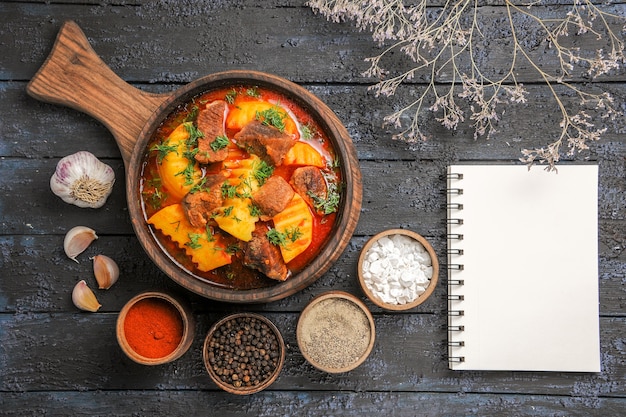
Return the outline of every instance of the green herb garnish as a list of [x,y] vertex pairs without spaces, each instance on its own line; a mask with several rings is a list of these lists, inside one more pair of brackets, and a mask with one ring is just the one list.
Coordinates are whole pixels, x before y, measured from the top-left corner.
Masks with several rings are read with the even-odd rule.
[[211,227],[207,224],[205,231],[206,231],[207,240],[208,242],[212,242],[215,241],[215,238],[212,231]]
[[331,182],[328,187],[327,195],[326,199],[324,199],[310,191],[307,193],[312,199],[314,203],[314,207],[319,211],[326,215],[337,211],[340,200],[340,195],[338,190],[336,184]]
[[199,241],[202,236],[202,234],[194,233],[189,233],[188,236],[190,240],[189,242],[188,242],[184,244],[192,249],[198,249],[202,247],[202,246],[199,242]]
[[194,193],[202,191],[206,191],[206,188],[204,187],[208,178],[204,177],[202,179],[191,188],[189,192],[193,194]]
[[251,216],[256,217],[257,217],[261,216],[262,212],[261,211],[256,205],[252,204],[248,206],[249,210]]
[[215,138],[210,144],[211,149],[216,152],[226,147],[227,147],[230,142],[227,136],[223,135],[220,135]]
[[173,224],[171,225],[175,224],[176,225],[175,230],[176,231],[178,231],[180,226],[180,222],[181,223],[179,219],[178,221],[176,221],[169,224]]
[[231,244],[226,247],[225,252],[231,255],[234,255],[236,252],[241,250],[241,248],[236,244]]
[[285,247],[290,242],[294,242],[298,240],[303,234],[297,227],[285,229],[285,232],[281,232],[273,228],[269,230],[266,234],[267,238],[273,245]]
[[237,189],[236,185],[231,185],[227,183],[223,183],[221,187],[221,193],[224,198],[234,198],[238,196]]
[[257,111],[255,118],[263,124],[268,126],[272,126],[278,129],[283,132],[285,128],[285,123],[284,121],[287,117],[287,113],[281,110],[281,108],[277,106],[275,106],[263,111]]
[[282,246],[284,247],[287,243],[287,238],[286,234],[282,233],[277,230],[273,228],[266,233],[266,235],[270,243],[275,245],[278,246]]
[[233,89],[226,93],[225,100],[227,103],[232,104],[234,103],[235,99],[238,94],[236,90],[234,89]]
[[185,178],[184,185],[186,186],[194,184],[195,165],[194,163],[190,161],[190,162],[183,171],[181,171],[175,174],[177,176],[181,175]]
[[274,171],[274,167],[266,163],[266,162],[262,160],[257,164],[255,164],[253,174],[259,185],[263,185],[272,175]]
[[184,125],[190,137],[186,140],[186,144],[190,147],[197,145],[198,138],[204,137],[204,135],[193,123],[189,122],[185,122]]
[[163,202],[167,197],[167,194],[163,192],[158,188],[155,188],[153,192],[152,193],[146,192],[143,193],[151,207],[154,209],[156,209],[160,208]]
[[302,138],[305,140],[309,140],[313,138],[314,134],[313,128],[308,125],[302,125],[301,128]]
[[257,87],[251,87],[246,90],[246,94],[249,96],[257,98],[260,97],[260,94]]
[[178,145],[170,145],[168,140],[166,142],[159,144],[154,144],[150,149],[150,151],[157,151],[157,164],[161,164],[163,160],[167,155],[168,153],[173,152],[177,152]]
[[188,115],[185,117],[184,122],[192,122],[196,119],[199,112],[199,108],[197,105],[193,105]]

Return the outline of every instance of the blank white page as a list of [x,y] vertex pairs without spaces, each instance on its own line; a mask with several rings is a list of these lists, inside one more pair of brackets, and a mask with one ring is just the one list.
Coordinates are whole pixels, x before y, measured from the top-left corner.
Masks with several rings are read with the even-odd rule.
[[449,314],[462,311],[464,315],[449,315],[450,357],[462,361],[450,363],[450,368],[458,370],[518,370],[600,372],[598,270],[598,165],[558,165],[558,172],[548,172],[539,167],[492,165],[455,165],[449,167],[449,173],[462,173],[462,179],[448,178],[448,203],[462,204],[462,209],[453,205],[448,212],[449,219],[462,219],[462,224],[448,224],[448,234],[462,235],[462,239],[449,238],[449,249],[461,249],[463,254],[449,255],[449,265],[463,265],[463,270],[450,270],[449,280],[462,280],[462,285],[449,285]]

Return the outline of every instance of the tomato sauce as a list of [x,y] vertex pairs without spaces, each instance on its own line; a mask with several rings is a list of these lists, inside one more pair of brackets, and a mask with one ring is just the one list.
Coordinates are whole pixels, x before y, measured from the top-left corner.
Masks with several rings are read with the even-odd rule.
[[[264,101],[277,106],[288,114],[288,118],[294,122],[297,129],[294,133],[298,141],[303,142],[313,147],[324,159],[325,167],[321,168],[329,190],[329,198],[333,195],[338,203],[342,187],[340,170],[336,163],[337,156],[330,141],[311,115],[289,98],[274,91],[248,86],[241,85],[213,91],[199,95],[189,102],[180,106],[168,116],[155,132],[149,143],[145,154],[140,187],[145,221],[167,206],[180,203],[182,199],[171,196],[168,189],[161,183],[158,152],[154,151],[156,145],[163,144],[174,130],[184,122],[194,122],[198,109],[215,100],[226,100],[230,113],[247,101]],[[230,263],[207,272],[201,271],[184,249],[157,228],[151,227],[154,236],[166,253],[183,268],[200,280],[206,281],[218,286],[241,290],[267,287],[275,285],[280,282],[270,279],[260,272],[243,265],[243,254],[244,242],[225,232],[214,224],[210,227],[229,248],[236,248],[232,251]],[[312,207],[308,207],[313,219],[313,229],[311,242],[306,249],[287,264],[289,275],[288,279],[313,261],[320,252],[329,238],[336,220],[338,205],[337,203],[334,210],[328,210],[324,214]],[[274,168],[272,175],[278,175],[288,181],[298,165],[281,165]],[[199,166],[203,176],[220,172],[223,168],[221,161],[212,164]],[[232,141],[238,129],[226,129],[226,136]],[[267,223],[268,230],[273,227],[273,223],[271,219]],[[243,156],[248,157],[247,151],[242,151]]]

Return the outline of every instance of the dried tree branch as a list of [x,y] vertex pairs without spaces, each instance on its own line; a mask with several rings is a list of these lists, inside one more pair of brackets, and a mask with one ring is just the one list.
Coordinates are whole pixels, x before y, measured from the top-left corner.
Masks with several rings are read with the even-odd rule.
[[[528,93],[524,86],[516,77],[515,70],[521,62],[528,64],[548,87],[561,116],[559,135],[552,143],[544,147],[523,150],[520,160],[527,164],[546,163],[549,169],[554,169],[565,147],[569,156],[588,148],[590,143],[599,140],[606,128],[597,128],[591,112],[600,112],[603,118],[613,120],[622,115],[610,94],[586,91],[570,80],[575,66],[583,68],[592,79],[620,69],[625,63],[624,41],[616,32],[619,24],[623,35],[626,17],[609,13],[607,5],[597,6],[589,0],[574,0],[572,4],[560,6],[561,17],[546,18],[537,13],[539,1],[529,4],[518,4],[511,0],[501,0],[506,10],[506,27],[512,40],[508,65],[495,78],[479,65],[476,58],[479,46],[488,36],[482,32],[479,0],[448,0],[441,6],[428,7],[426,0],[417,0],[412,6],[405,6],[403,0],[310,0],[307,5],[333,22],[353,21],[358,29],[370,31],[375,42],[385,47],[379,55],[364,59],[370,66],[362,75],[379,79],[371,88],[378,95],[393,96],[400,85],[419,75],[427,77],[427,85],[414,101],[385,117],[384,122],[400,130],[393,138],[413,142],[428,138],[417,119],[425,108],[435,113],[439,122],[448,129],[455,129],[467,119],[472,123],[476,138],[482,136],[489,138],[496,132],[495,127],[502,113],[498,108],[506,103],[526,103]],[[558,71],[550,74],[538,63],[526,43],[528,30],[516,25],[520,20],[533,29],[555,52]],[[393,74],[383,66],[384,59],[398,50],[408,56],[413,64],[409,69]],[[566,38],[572,34],[593,37],[598,47],[591,51],[582,50],[569,44]],[[564,105],[562,89],[556,90],[558,84],[579,98],[580,105],[576,110]],[[447,74],[449,86],[443,91],[437,81],[441,74]],[[467,105],[463,108],[455,98],[462,98]],[[408,115],[411,123],[403,123]]]

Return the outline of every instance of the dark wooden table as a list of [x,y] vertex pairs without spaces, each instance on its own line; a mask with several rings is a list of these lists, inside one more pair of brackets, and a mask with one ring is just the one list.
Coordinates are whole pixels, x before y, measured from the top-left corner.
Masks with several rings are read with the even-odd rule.
[[[516,161],[521,148],[547,144],[560,118],[557,108],[545,103],[546,88],[522,69],[519,75],[530,91],[528,103],[508,112],[493,140],[475,140],[468,124],[451,133],[430,120],[425,129],[434,139],[412,147],[389,139],[394,131],[381,127],[383,116],[394,111],[394,101],[376,98],[366,89],[373,81],[360,76],[366,68],[363,58],[378,53],[368,34],[359,32],[349,24],[335,24],[313,14],[302,0],[164,1],[0,1],[0,320],[0,415],[35,416],[243,415],[355,416],[372,415],[494,415],[596,416],[626,415],[626,165],[626,123],[619,119],[590,151],[575,158],[597,160],[600,167],[599,196],[599,272],[602,373],[450,372],[446,360],[446,287],[441,284],[429,301],[405,313],[387,313],[368,303],[375,316],[378,337],[370,358],[356,370],[340,375],[323,374],[304,361],[295,341],[295,327],[300,312],[314,296],[329,290],[344,290],[364,298],[357,285],[356,264],[359,252],[368,237],[387,228],[408,228],[428,237],[442,260],[446,252],[444,174],[447,164],[459,161]],[[187,292],[165,276],[147,258],[134,235],[126,208],[123,165],[119,150],[107,129],[86,115],[67,108],[39,102],[26,95],[25,86],[47,56],[62,22],[72,18],[81,26],[96,52],[122,79],[146,91],[168,92],[202,75],[229,69],[255,69],[288,78],[316,94],[334,110],[349,130],[358,151],[363,177],[363,206],[358,227],[344,255],[322,278],[305,290],[280,301],[259,305],[235,305],[213,302]],[[278,325],[288,345],[285,367],[275,384],[259,394],[241,397],[222,392],[210,381],[202,364],[201,343],[210,325],[227,312],[254,311],[266,315]],[[122,305],[136,294],[149,288],[182,294],[192,302],[197,322],[197,337],[190,351],[173,364],[147,368],[133,363],[122,354],[115,340],[115,322]],[[108,203],[100,210],[80,209],[64,203],[50,192],[49,180],[60,157],[86,149],[114,167],[118,179]],[[78,312],[69,296],[77,279],[93,280],[90,262],[73,263],[62,251],[63,235],[75,225],[91,226],[101,236],[82,259],[102,252],[117,260],[123,273],[113,289],[97,292],[103,307],[97,314]],[[597,84],[613,94],[625,110],[626,74],[623,66]],[[406,97],[417,84],[400,88],[398,98]],[[553,55],[545,49],[541,61],[549,66]],[[612,8],[626,14],[626,4],[619,2]],[[503,12],[496,6],[484,11],[495,16]]]

